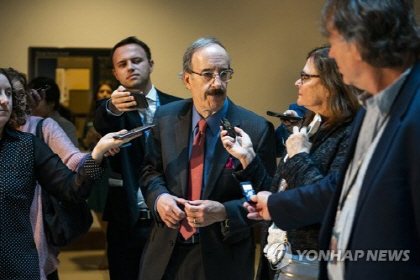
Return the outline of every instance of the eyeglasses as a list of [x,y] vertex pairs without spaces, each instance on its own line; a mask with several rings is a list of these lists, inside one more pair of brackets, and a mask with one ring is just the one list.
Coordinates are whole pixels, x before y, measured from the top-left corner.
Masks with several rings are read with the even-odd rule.
[[220,81],[225,82],[227,82],[231,80],[234,72],[233,69],[227,69],[220,72],[221,73],[206,72],[198,73],[194,71],[191,70],[191,73],[201,76],[206,82],[210,82],[211,81],[217,77],[219,77]]
[[303,81],[309,80],[311,78],[318,78],[321,76],[319,75],[314,75],[306,74],[306,73],[302,71],[301,73],[300,71],[300,79],[302,84],[305,82]]

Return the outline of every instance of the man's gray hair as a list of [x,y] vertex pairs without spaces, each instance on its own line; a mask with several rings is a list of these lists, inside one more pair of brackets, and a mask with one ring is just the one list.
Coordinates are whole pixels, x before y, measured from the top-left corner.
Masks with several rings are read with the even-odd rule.
[[[191,73],[192,69],[192,58],[194,53],[198,50],[202,48],[212,44],[216,44],[220,46],[224,49],[226,50],[226,49],[222,43],[216,39],[211,37],[202,37],[193,42],[187,49],[184,54],[183,59],[183,71],[186,72]],[[228,53],[229,61],[229,68],[230,66],[230,58]]]

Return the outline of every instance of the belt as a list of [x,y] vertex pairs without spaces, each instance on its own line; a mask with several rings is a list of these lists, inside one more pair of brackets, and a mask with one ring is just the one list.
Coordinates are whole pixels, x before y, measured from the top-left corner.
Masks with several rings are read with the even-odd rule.
[[186,240],[185,240],[181,234],[178,235],[178,242],[184,244],[196,244],[200,243],[200,234],[198,233],[196,233],[191,236],[191,237]]
[[148,220],[152,219],[152,215],[150,210],[146,209],[140,209],[139,212],[139,219],[142,220]]

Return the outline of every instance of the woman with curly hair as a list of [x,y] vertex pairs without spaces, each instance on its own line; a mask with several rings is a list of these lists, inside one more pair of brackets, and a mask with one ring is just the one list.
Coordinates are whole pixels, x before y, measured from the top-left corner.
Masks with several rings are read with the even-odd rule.
[[[36,136],[38,123],[42,120],[41,124],[42,136],[45,142],[51,149],[54,153],[58,155],[65,165],[71,170],[75,171],[80,163],[86,155],[86,153],[82,153],[71,141],[67,135],[57,122],[50,118],[44,118],[37,116],[31,116],[32,110],[37,104],[41,98],[33,98],[37,95],[42,95],[42,92],[38,93],[35,89],[30,89],[27,83],[26,75],[12,68],[7,68],[6,72],[10,79],[12,84],[12,89],[18,94],[26,94],[25,124],[14,128],[20,131],[35,134]],[[38,253],[41,279],[54,280],[59,280],[57,269],[59,264],[58,257],[60,251],[59,247],[50,242],[46,232],[48,229],[44,229],[44,217],[43,204],[44,204],[41,185],[37,184],[35,190],[30,212],[30,218],[33,230],[34,239]]]
[[101,177],[104,170],[102,163],[104,156],[118,152],[120,145],[131,140],[117,140],[112,137],[120,132],[107,134],[101,139],[91,153],[85,157],[79,169],[75,172],[69,170],[42,140],[31,134],[20,132],[14,127],[24,125],[26,120],[26,92],[21,90],[17,91],[13,89],[10,77],[6,70],[0,68],[0,220],[1,235],[0,240],[0,279],[41,279],[37,250],[35,244],[30,218],[30,210],[37,181],[50,192],[62,200],[79,201],[86,199],[92,187]]

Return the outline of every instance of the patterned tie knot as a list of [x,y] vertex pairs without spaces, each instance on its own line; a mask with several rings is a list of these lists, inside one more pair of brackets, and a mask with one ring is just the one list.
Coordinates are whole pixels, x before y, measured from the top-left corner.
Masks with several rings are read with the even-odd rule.
[[207,123],[205,119],[201,119],[198,123],[198,131],[194,139],[193,143],[193,147],[197,145],[201,145],[205,142],[202,141],[206,140],[204,138],[205,130],[206,132]]

